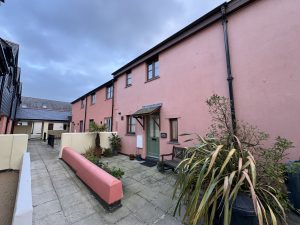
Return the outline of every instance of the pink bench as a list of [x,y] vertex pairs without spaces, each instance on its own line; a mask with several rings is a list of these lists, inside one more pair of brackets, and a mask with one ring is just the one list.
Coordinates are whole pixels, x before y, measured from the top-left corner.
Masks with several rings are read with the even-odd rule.
[[108,210],[111,211],[121,206],[121,200],[123,197],[122,182],[106,172],[69,147],[64,147],[62,154],[62,159],[77,173],[75,174],[100,197],[101,201]]

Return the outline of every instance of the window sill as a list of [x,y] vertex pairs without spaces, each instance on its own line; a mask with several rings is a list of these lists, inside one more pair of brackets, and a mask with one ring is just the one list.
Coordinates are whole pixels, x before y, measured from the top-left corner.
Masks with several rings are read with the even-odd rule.
[[178,145],[180,145],[180,143],[175,141],[170,141],[168,142],[167,143],[167,144]]
[[137,134],[133,133],[126,133],[125,136],[135,136]]
[[160,76],[156,76],[158,77],[155,77],[144,82],[146,83],[156,80],[160,78]]
[[131,87],[132,85],[131,83],[130,85],[126,85],[125,88]]

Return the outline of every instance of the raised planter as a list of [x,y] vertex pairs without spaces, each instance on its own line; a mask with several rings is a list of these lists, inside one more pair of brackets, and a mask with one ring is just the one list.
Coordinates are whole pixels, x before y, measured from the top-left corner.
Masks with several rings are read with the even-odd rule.
[[77,176],[91,189],[98,195],[100,199],[99,199],[103,206],[109,211],[113,211],[121,207],[121,200],[123,196],[122,182],[108,173],[91,162],[85,158],[77,152],[71,148],[65,147],[62,153],[62,159],[75,171]]

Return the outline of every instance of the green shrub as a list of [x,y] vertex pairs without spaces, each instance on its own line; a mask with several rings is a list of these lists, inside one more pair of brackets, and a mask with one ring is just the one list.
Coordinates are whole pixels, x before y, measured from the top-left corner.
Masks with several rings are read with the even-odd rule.
[[90,147],[84,154],[82,154],[85,158],[92,162],[92,163],[97,164],[98,160],[99,162],[99,157],[96,156],[94,151],[95,150]]
[[[122,169],[114,167],[110,167],[109,168],[108,163],[105,163],[101,162],[99,157],[95,155],[94,150],[91,148],[90,148],[83,154],[82,155],[91,162],[107,172],[113,176],[118,179],[121,179],[125,173],[124,172]],[[112,153],[111,149],[106,149],[104,153],[104,155],[106,151],[108,156],[106,157],[112,156]]]
[[109,148],[108,148],[104,150],[103,156],[106,157],[112,157],[113,155],[113,153],[111,149]]
[[108,165],[108,163],[104,163],[99,161],[97,164],[97,166],[98,166],[104,170],[108,173],[115,177],[115,178],[120,179],[122,178],[124,174],[125,174],[123,170],[119,168],[113,167],[110,168]]
[[[204,137],[197,136],[198,142],[196,146],[189,148],[184,160],[178,165],[177,169],[179,173],[174,192],[174,197],[178,189],[181,193],[174,213],[179,209],[181,204],[186,204],[186,210],[183,221],[187,219],[189,225],[197,225],[199,221],[204,220],[206,225],[212,225],[216,216],[220,215],[220,209],[224,217],[224,225],[229,225],[231,221],[232,203],[236,198],[239,193],[246,193],[252,199],[254,209],[260,225],[267,224],[278,225],[278,218],[286,225],[286,216],[285,211],[288,205],[287,196],[284,183],[286,171],[286,166],[282,163],[286,155],[286,151],[293,146],[291,142],[284,138],[278,137],[272,147],[266,148],[263,142],[268,139],[268,134],[262,132],[255,127],[243,122],[237,121],[235,129],[233,128],[231,119],[230,102],[227,98],[214,95],[207,101],[213,122],[210,132]],[[189,141],[193,140],[193,138],[186,140]]]

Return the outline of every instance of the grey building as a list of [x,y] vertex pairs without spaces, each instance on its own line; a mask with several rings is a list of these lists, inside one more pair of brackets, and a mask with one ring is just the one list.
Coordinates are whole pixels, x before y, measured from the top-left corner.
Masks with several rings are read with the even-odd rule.
[[12,126],[15,119],[16,112],[16,108],[17,108],[21,101],[22,84],[20,81],[20,74],[21,70],[18,66],[19,45],[9,41],[0,38],[0,134],[12,133],[13,126]]
[[18,107],[16,117],[16,121],[14,129],[14,133],[23,133],[28,134],[30,138],[47,138],[49,134],[53,134],[59,137],[61,133],[69,131],[69,124],[71,117],[71,104],[67,102],[56,101],[52,100],[36,98],[22,96],[22,104]]

